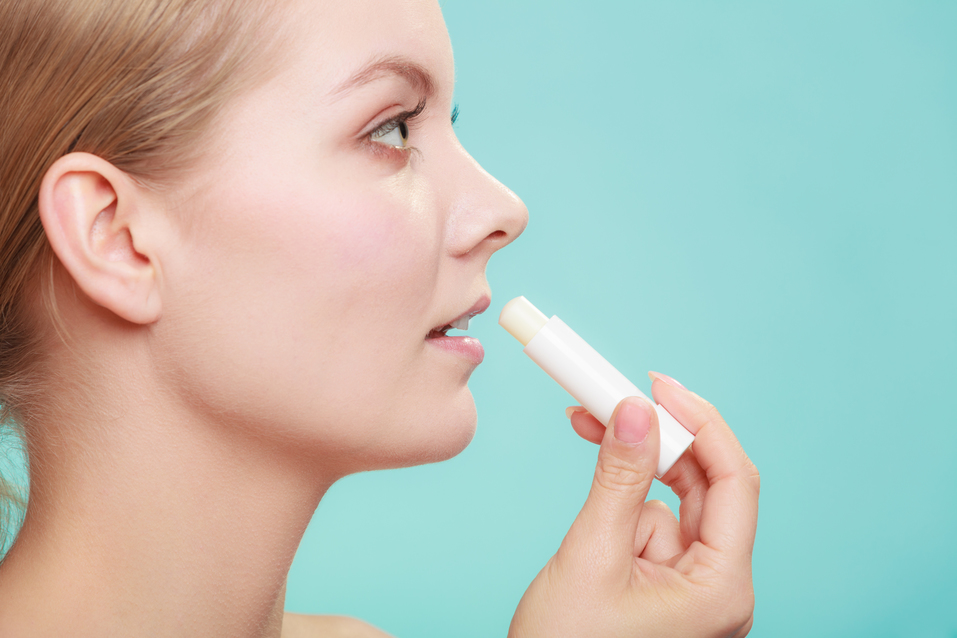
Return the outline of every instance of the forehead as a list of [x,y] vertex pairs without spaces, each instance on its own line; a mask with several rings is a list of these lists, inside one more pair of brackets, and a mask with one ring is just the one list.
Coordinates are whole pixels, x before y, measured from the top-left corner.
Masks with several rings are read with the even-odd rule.
[[332,97],[376,61],[401,59],[412,63],[427,71],[436,80],[436,90],[451,92],[454,73],[451,45],[437,0],[339,0],[328,2],[312,0],[294,0],[284,30],[288,35],[282,46],[285,56],[284,72],[295,77],[301,88],[310,85],[323,94],[320,98]]

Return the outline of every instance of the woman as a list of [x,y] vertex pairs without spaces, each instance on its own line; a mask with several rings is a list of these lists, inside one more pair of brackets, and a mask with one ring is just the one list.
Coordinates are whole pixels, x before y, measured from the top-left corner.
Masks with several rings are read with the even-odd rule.
[[[348,473],[444,460],[463,450],[473,435],[476,411],[466,382],[483,355],[475,339],[445,336],[449,324],[490,306],[484,270],[490,256],[522,233],[527,214],[519,199],[482,170],[458,144],[450,123],[453,68],[451,49],[439,8],[433,0],[352,0],[348,2],[21,0],[0,7],[0,194],[0,375],[0,397],[24,429],[31,461],[30,504],[18,538],[0,568],[0,625],[3,635],[150,635],[203,636],[382,635],[356,621],[283,615],[285,577],[306,525],[328,486]],[[682,497],[681,523],[661,504],[644,502],[656,463],[658,429],[653,410],[638,398],[622,402],[607,432],[587,413],[572,414],[573,427],[601,447],[592,493],[558,552],[531,585],[511,622],[514,636],[744,635],[750,630],[753,605],[750,560],[757,512],[758,475],[717,412],[668,377],[657,375],[654,396],[698,435],[693,449],[662,479]]]

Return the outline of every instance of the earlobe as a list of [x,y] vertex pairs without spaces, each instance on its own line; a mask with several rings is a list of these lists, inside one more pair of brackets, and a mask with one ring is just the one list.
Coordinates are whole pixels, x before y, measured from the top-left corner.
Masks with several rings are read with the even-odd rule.
[[152,323],[160,317],[161,302],[157,285],[156,266],[150,258],[137,250],[137,234],[146,233],[145,225],[138,224],[144,200],[138,185],[123,172],[99,157],[84,153],[72,153],[57,160],[44,176],[39,195],[39,214],[52,249],[77,285],[91,300],[129,322],[140,324]]

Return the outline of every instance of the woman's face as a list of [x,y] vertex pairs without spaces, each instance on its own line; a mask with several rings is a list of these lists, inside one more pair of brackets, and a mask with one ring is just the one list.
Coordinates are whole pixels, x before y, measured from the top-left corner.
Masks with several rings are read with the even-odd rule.
[[482,170],[457,142],[450,120],[454,76],[452,50],[436,0],[354,0],[321,3],[299,0],[288,5],[276,73],[258,87],[234,99],[211,141],[209,158],[169,195],[174,240],[162,259],[163,314],[153,331],[160,376],[185,408],[227,426],[300,447],[343,472],[440,460],[458,453],[472,438],[476,416],[467,381],[482,355],[475,341],[435,337],[433,330],[487,307],[490,293],[484,273],[490,255],[517,237],[528,218],[520,199]]

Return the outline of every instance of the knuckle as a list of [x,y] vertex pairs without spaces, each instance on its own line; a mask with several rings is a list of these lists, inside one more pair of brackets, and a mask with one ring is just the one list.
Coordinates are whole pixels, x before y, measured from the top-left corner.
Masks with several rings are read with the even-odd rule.
[[707,400],[699,397],[700,402],[695,413],[693,418],[700,428],[708,424],[725,424],[724,420],[717,408]]
[[746,488],[756,496],[760,494],[760,476],[758,470],[751,462],[746,462],[736,473],[736,479]]
[[644,482],[647,477],[646,473],[614,457],[606,456],[599,461],[595,477],[596,482],[602,487],[610,491],[624,491],[631,490]]
[[756,467],[752,463],[749,468],[748,479],[756,494],[760,492],[760,487],[761,483],[760,474]]
[[726,625],[730,633],[737,633],[748,624],[753,616],[755,602],[752,588],[738,596],[729,604],[726,619]]
[[707,401],[704,402],[703,410],[704,416],[707,421],[711,423],[722,423],[724,422],[723,418],[718,410],[714,405]]
[[718,636],[738,636],[753,623],[755,604],[755,595],[750,565],[745,566],[729,560],[727,556],[715,552],[715,554],[704,554],[700,557],[707,559],[698,564],[702,568],[693,578],[701,588],[699,592],[703,594],[700,610],[707,613],[712,620],[712,626]]
[[739,472],[735,472],[726,476],[724,480],[728,481],[729,485],[733,485],[734,494],[733,495],[735,507],[739,507],[741,512],[750,511],[757,504],[759,496],[753,484],[747,476]]
[[713,609],[715,623],[720,629],[721,635],[736,635],[752,621],[755,604],[753,588],[749,586],[738,589],[725,590],[724,595],[717,596],[710,602]]

